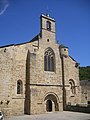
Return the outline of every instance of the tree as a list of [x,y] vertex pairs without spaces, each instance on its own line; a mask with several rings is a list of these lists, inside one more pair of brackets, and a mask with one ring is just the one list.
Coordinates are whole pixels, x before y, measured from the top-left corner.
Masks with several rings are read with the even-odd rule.
[[87,67],[80,67],[79,72],[79,76],[80,80],[86,80],[90,79],[90,66],[85,66]]

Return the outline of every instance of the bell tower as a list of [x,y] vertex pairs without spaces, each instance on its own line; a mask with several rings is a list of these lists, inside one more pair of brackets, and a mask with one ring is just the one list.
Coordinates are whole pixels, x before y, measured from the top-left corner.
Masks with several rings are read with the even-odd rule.
[[55,20],[48,15],[50,14],[44,15],[42,14],[40,18],[40,23],[41,27],[40,25],[40,31],[42,39],[46,39],[52,41],[54,41],[55,43],[56,39],[55,36],[56,38],[55,24]]

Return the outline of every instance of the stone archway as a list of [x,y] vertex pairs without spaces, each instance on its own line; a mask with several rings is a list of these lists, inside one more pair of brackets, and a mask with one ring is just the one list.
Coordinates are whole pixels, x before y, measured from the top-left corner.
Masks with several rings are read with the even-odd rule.
[[49,94],[45,97],[44,101],[46,102],[46,111],[48,112],[55,111],[59,111],[59,106],[57,98],[54,94]]

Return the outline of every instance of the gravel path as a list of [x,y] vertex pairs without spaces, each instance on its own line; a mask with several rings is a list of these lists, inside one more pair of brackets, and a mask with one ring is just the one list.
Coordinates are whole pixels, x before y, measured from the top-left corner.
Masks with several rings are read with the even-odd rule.
[[64,111],[65,112],[60,112],[50,113],[38,115],[30,115],[18,116],[14,116],[10,118],[5,118],[5,120],[90,120],[90,114],[80,113],[76,112],[72,112]]

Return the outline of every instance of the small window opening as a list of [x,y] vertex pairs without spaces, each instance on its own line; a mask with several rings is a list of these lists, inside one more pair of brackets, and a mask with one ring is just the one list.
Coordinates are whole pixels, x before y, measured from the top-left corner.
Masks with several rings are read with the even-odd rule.
[[6,48],[5,47],[4,52],[6,52]]
[[74,80],[69,80],[70,90],[71,94],[76,94],[75,84]]
[[66,49],[63,50],[66,51]]
[[23,88],[22,82],[23,81],[19,80],[17,82],[17,94],[22,94],[22,86]]
[[36,52],[36,49],[34,49],[34,52]]
[[51,22],[49,21],[47,21],[46,26],[47,30],[49,30],[50,32],[51,28]]
[[49,42],[49,39],[47,39],[47,42]]
[[75,63],[75,67],[78,68],[79,67],[79,63]]

